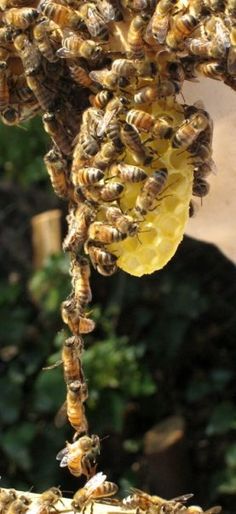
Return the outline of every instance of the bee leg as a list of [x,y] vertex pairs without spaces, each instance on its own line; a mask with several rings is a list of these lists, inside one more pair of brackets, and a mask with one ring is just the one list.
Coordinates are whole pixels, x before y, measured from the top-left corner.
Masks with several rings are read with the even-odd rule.
[[57,362],[49,366],[45,367],[42,368],[43,371],[48,370],[54,369],[55,368],[61,365],[63,361],[61,360],[57,360],[59,361],[55,361]]

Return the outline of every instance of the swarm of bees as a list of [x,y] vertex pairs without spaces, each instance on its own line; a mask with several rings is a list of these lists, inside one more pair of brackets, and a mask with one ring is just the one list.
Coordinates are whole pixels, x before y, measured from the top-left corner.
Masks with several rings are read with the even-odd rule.
[[118,486],[114,483],[107,480],[107,476],[101,472],[99,472],[87,481],[85,485],[74,494],[72,501],[62,498],[62,493],[58,487],[52,487],[39,495],[30,494],[22,495],[13,490],[0,489],[0,508],[1,514],[26,514],[50,514],[53,512],[63,513],[72,512],[89,512],[93,514],[94,508],[97,502],[107,504],[110,506],[119,507],[113,510],[118,514],[127,512],[153,514],[220,514],[222,508],[219,506],[212,507],[205,511],[199,506],[187,506],[186,504],[193,495],[188,494],[168,500],[157,496],[152,496],[138,489],[131,488],[131,494],[125,498],[121,500],[114,498],[118,490]]
[[[193,195],[201,200],[209,193],[208,175],[215,169],[212,154],[213,122],[201,102],[187,106],[181,94],[184,81],[196,81],[201,76],[222,81],[236,91],[236,0],[0,0],[0,115],[2,122],[8,125],[17,125],[37,115],[41,115],[44,128],[53,144],[43,159],[56,195],[69,202],[68,231],[62,247],[71,257],[72,292],[62,305],[62,317],[73,335],[63,342],[62,360],[67,391],[66,402],[67,417],[75,432],[73,439],[57,456],[61,467],[67,466],[74,476],[85,475],[89,482],[73,498],[73,508],[81,510],[94,499],[114,495],[117,489],[102,473],[96,473],[96,461],[100,451],[100,437],[89,433],[84,404],[89,394],[82,367],[83,337],[96,327],[87,310],[92,298],[90,283],[90,263],[101,275],[110,276],[119,268],[138,276],[159,269],[171,258],[182,238],[186,221],[194,212]],[[131,508],[157,514],[184,512],[194,514],[204,511],[198,507],[185,507],[188,495],[168,501],[135,490],[122,503],[122,509]],[[11,491],[6,498],[1,493],[0,502],[4,509],[23,512],[29,507]],[[51,490],[42,496],[45,512],[61,494]],[[222,509],[215,507],[206,514],[217,514]],[[14,507],[15,500],[22,504]]]

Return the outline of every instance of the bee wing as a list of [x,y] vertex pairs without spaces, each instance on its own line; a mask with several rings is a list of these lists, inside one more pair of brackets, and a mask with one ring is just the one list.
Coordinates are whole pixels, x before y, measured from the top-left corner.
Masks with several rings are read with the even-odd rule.
[[104,115],[102,120],[99,123],[97,129],[97,136],[100,137],[103,135],[107,128],[109,124],[115,115],[116,113],[116,109],[113,109],[113,110],[105,112],[105,115]]
[[173,498],[171,501],[174,501],[184,503],[188,501],[188,500],[194,496],[193,492],[188,494],[182,495],[178,497]]
[[61,428],[65,423],[67,418],[67,402],[65,401],[60,408],[57,413],[54,419],[54,423],[57,428]]
[[103,472],[99,472],[91,478],[90,479],[85,485],[84,488],[89,489],[90,489],[91,492],[98,487],[103,483],[104,483],[107,477]]
[[205,513],[202,514],[220,514],[218,513],[222,512],[222,507],[220,506],[217,506],[213,507],[203,512]]
[[67,58],[71,56],[73,56],[69,50],[63,47],[62,47],[56,51],[56,55],[61,58]]
[[116,14],[114,7],[106,0],[100,0],[99,5],[98,3],[98,8],[101,14],[106,22],[113,21],[115,20]]
[[104,75],[104,72],[108,71],[108,69],[105,69],[101,70],[92,71],[89,73],[89,77],[95,82],[97,82],[102,85],[103,85],[102,82],[101,82]]
[[220,20],[216,22],[216,38],[223,46],[225,50],[230,47],[230,39],[229,34],[226,28],[221,20]]
[[100,22],[104,23],[105,19],[101,16],[99,14],[94,8],[88,7],[87,15],[86,20],[85,22],[90,33],[93,37],[96,37],[99,33],[100,26]]
[[153,37],[159,42],[157,43],[163,44],[165,41],[168,29],[169,23],[169,16],[165,16],[165,18],[162,17],[161,20],[161,30],[157,33],[154,32]]
[[64,456],[68,454],[68,450],[66,446],[65,448],[64,448],[58,452],[56,456],[56,460],[62,460],[63,457],[64,459]]

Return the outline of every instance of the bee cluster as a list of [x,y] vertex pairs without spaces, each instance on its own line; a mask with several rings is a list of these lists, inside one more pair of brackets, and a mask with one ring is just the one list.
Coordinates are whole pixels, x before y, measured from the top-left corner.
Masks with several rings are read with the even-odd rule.
[[62,317],[73,335],[65,341],[62,352],[62,359],[67,390],[67,416],[75,432],[73,443],[68,443],[57,457],[62,467],[66,466],[76,476],[83,474],[88,478],[94,475],[100,448],[98,435],[88,435],[88,426],[84,406],[88,393],[81,363],[83,347],[83,335],[91,332],[96,325],[86,312],[91,299],[89,257],[96,271],[106,276],[113,274],[118,266],[132,274],[141,275],[163,267],[173,254],[182,238],[190,207],[192,194],[202,199],[210,191],[206,178],[213,169],[212,150],[212,121],[201,104],[189,106],[177,100],[185,80],[195,81],[199,75],[220,80],[236,90],[236,0],[41,0],[0,0],[0,116],[4,124],[16,125],[38,114],[42,115],[43,124],[52,141],[52,147],[43,158],[55,193],[69,202],[68,233],[62,246],[71,256],[72,293],[62,304]]
[[[74,494],[72,501],[63,498],[60,489],[56,487],[52,487],[39,495],[32,494],[26,496],[18,493],[14,490],[8,490],[0,489],[0,509],[2,514],[43,514],[49,514],[56,511],[60,513],[71,512],[86,512],[88,506],[90,514],[93,514],[95,502],[103,502],[118,509],[113,510],[118,514],[128,512],[152,514],[220,514],[222,510],[220,506],[214,506],[205,511],[201,507],[193,505],[187,507],[186,503],[193,495],[187,494],[168,500],[157,496],[151,495],[137,489],[131,488],[131,494],[121,500],[112,497],[117,493],[118,489],[116,484],[106,480],[106,475],[101,472],[99,472],[87,481],[85,485]],[[63,506],[62,509],[57,508],[60,501]]]

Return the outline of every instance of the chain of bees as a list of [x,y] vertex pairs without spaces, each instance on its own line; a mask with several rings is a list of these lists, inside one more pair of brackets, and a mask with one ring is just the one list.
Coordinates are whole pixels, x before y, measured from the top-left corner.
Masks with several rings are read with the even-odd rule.
[[[199,75],[221,81],[236,90],[236,0],[92,0],[10,0],[0,0],[0,116],[4,124],[16,125],[38,114],[42,115],[43,124],[52,141],[52,147],[43,158],[55,193],[69,202],[68,233],[62,246],[71,257],[72,293],[62,304],[62,317],[73,335],[63,342],[62,360],[67,391],[66,404],[68,420],[75,431],[73,439],[57,456],[61,467],[67,467],[74,476],[85,475],[88,481],[73,497],[72,508],[79,511],[98,498],[114,496],[118,486],[106,480],[105,474],[96,471],[96,462],[101,449],[98,435],[90,435],[84,406],[88,391],[81,363],[84,346],[83,335],[92,332],[96,326],[87,311],[91,298],[89,258],[95,270],[106,276],[112,275],[120,266],[132,273],[142,274],[162,267],[173,254],[183,235],[185,222],[193,210],[192,194],[201,199],[209,193],[209,185],[206,178],[214,168],[212,157],[212,121],[200,102],[190,106],[178,101],[185,80],[196,81]],[[154,514],[177,513],[196,514],[204,511],[199,507],[185,505],[191,494],[168,501],[133,489],[132,494],[122,501],[110,500],[113,505]],[[44,514],[49,512],[61,498],[60,489],[52,488],[39,496],[37,506],[24,496],[17,497],[14,491],[0,492],[0,513],[21,514],[32,509]],[[214,507],[204,512],[216,514],[221,511],[221,507]],[[154,266],[148,268],[147,260],[154,261]],[[165,253],[165,262],[158,256]]]

